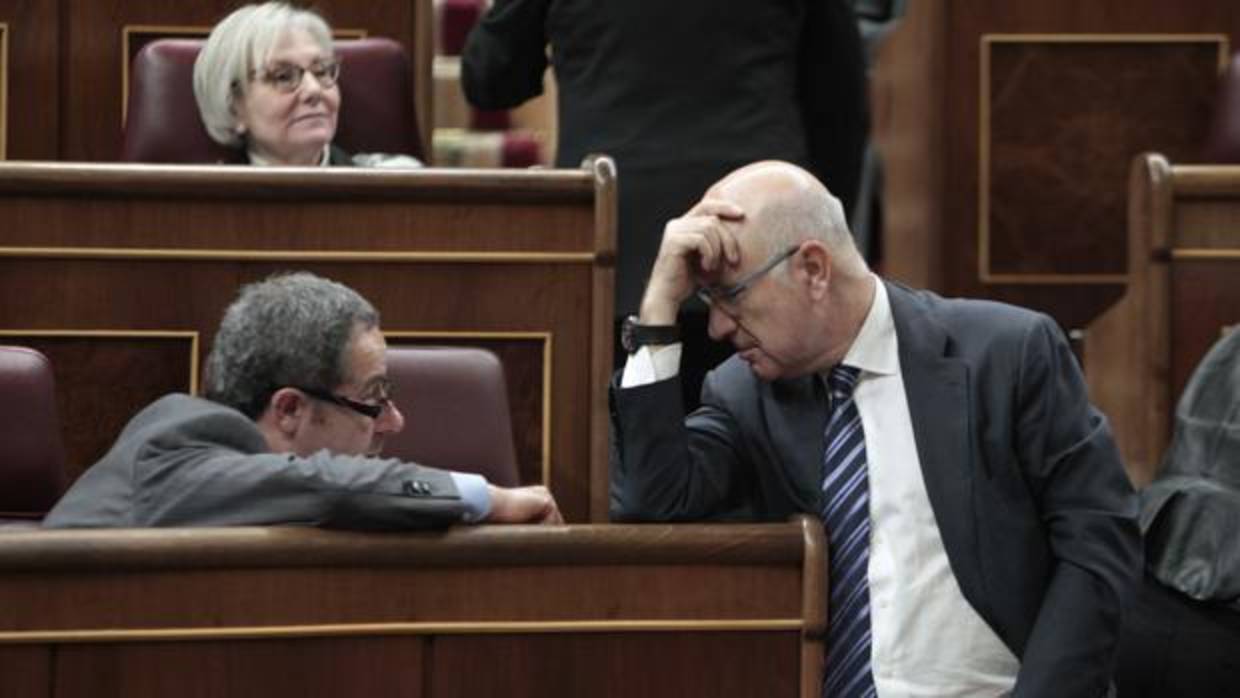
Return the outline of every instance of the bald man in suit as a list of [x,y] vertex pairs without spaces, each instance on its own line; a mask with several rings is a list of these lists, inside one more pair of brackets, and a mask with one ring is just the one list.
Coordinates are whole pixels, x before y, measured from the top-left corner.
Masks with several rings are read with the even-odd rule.
[[[827,645],[828,687],[834,667],[849,664],[849,690],[829,690],[834,695],[1099,696],[1107,694],[1120,624],[1141,568],[1136,500],[1103,415],[1089,404],[1083,380],[1060,329],[1045,315],[1000,303],[945,298],[882,280],[870,271],[849,236],[839,203],[811,174],[789,163],[763,162],[742,168],[718,182],[688,214],[669,223],[650,277],[625,372],[613,390],[612,514],[623,520],[690,520],[726,516],[778,521],[796,512],[817,512],[826,519],[832,558],[857,551],[864,643]],[[738,353],[706,377],[701,408],[682,421],[678,417],[676,309],[694,291],[709,303],[711,335],[732,342]],[[859,438],[849,482],[857,528],[846,542],[830,521],[838,485],[830,449],[833,418],[850,410]],[[856,385],[833,396],[841,368]],[[832,567],[833,595],[841,572]]]

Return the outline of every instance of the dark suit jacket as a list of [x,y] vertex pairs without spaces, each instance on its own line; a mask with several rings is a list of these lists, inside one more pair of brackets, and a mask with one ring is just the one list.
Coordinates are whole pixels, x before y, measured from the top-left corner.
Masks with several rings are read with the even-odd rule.
[[693,206],[709,185],[736,167],[762,159],[782,159],[807,167],[850,207],[857,189],[867,127],[864,54],[854,16],[845,0],[498,0],[469,36],[462,58],[462,84],[470,103],[486,109],[511,108],[542,92],[549,43],[558,89],[558,167],[577,167],[587,154],[602,153],[614,157],[619,169],[619,251],[616,301],[620,311],[635,311],[665,223]]
[[271,452],[256,425],[241,412],[200,398],[174,393],[151,404],[129,422],[110,451],[77,480],[44,520],[46,527],[114,527],[300,524],[359,529],[401,529],[445,525],[460,519],[465,509],[449,473],[396,460],[335,455],[323,450],[306,458]]
[[[1057,326],[1046,316],[994,302],[947,299],[888,283],[901,365],[918,453],[930,499],[952,569],[966,599],[1022,661],[1014,696],[1098,696],[1106,692],[1121,618],[1140,572],[1140,553],[1136,501],[1104,417],[1089,404],[1077,363]],[[777,521],[797,512],[818,512],[827,397],[819,376],[765,383],[760,380],[735,356],[706,378],[702,408],[681,422],[676,380],[613,392],[613,515],[620,519],[681,520],[705,518],[721,512]]]

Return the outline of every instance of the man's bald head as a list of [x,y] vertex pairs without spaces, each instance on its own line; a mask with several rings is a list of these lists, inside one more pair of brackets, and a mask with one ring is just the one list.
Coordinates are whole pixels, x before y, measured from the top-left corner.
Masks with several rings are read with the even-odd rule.
[[798,166],[783,161],[762,161],[744,166],[730,173],[707,191],[706,198],[715,198],[733,202],[746,211],[747,231],[761,236],[766,254],[773,254],[788,247],[810,239],[820,240],[830,251],[840,272],[861,274],[868,270],[853,241],[840,203],[816,177]]

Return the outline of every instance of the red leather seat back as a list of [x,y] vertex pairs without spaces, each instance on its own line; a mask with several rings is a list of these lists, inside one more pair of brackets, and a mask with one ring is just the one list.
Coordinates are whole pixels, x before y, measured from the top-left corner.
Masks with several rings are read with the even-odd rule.
[[[192,86],[193,64],[204,42],[198,39],[159,39],[144,46],[135,57],[132,66],[122,157],[127,162],[170,163],[215,163],[244,162],[243,154],[215,143],[208,134],[200,117]],[[398,42],[383,38],[335,41],[335,46],[342,63],[340,83],[341,103],[335,143],[350,153],[371,152],[412,155],[425,161],[415,109],[413,75],[406,52]]]
[[406,420],[406,426],[401,433],[388,437],[385,455],[436,467],[483,474],[491,483],[502,486],[516,486],[519,480],[503,366],[493,353],[475,348],[449,347],[389,347],[387,355],[388,373],[396,386],[394,397]]
[[56,404],[52,366],[44,355],[32,349],[12,346],[0,346],[0,476],[0,518],[39,518],[55,504],[65,484],[65,455]]

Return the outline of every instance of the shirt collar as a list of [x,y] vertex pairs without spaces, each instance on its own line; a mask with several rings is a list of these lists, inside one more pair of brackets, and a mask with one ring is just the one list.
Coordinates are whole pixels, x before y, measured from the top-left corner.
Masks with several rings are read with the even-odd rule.
[[[270,160],[259,155],[256,151],[250,150],[247,154],[251,165],[258,166],[270,166],[273,164]],[[330,163],[330,143],[324,146],[318,166],[328,166]]]
[[870,308],[858,334],[841,363],[859,368],[862,372],[883,375],[891,375],[899,373],[898,348],[897,338],[888,295],[883,280],[872,274],[875,282],[875,294]]

